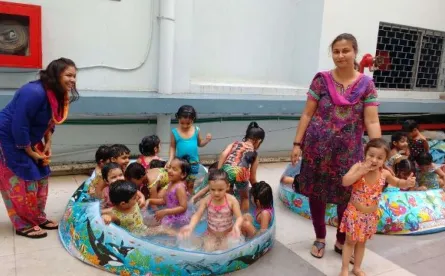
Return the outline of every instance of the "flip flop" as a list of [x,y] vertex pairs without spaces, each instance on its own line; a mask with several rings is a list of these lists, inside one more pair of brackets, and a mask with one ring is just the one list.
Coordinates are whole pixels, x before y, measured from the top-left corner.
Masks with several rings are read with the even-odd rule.
[[[313,246],[315,246],[316,247],[318,251],[317,253],[319,254],[321,250],[324,250],[326,245],[324,242],[316,241],[314,241]],[[312,249],[311,251],[311,255],[316,258],[321,259],[324,255],[324,251],[322,256],[320,256],[313,254]]]
[[47,232],[35,235],[31,235],[31,234],[42,230],[40,229],[42,228],[35,226],[28,229],[20,230],[16,230],[16,233],[17,235],[33,239],[38,239],[47,237]]
[[48,220],[45,221],[45,222],[39,225],[42,229],[49,230],[55,230],[59,228],[58,224],[57,226],[46,226],[51,223],[54,224],[55,224],[55,222]]

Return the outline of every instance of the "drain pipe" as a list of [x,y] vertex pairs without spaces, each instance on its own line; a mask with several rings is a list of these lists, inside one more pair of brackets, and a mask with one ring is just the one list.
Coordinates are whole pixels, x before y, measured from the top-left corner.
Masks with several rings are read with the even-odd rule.
[[[175,16],[176,0],[159,0],[160,8],[160,13],[159,17],[160,23],[160,34],[158,76],[158,93],[163,94],[172,94],[173,80],[174,49],[175,39]],[[157,154],[162,158],[167,160],[170,143],[171,123],[171,114],[159,114],[157,117],[156,133],[161,142],[160,152]]]
[[160,8],[160,14],[158,18],[160,19],[160,41],[158,75],[158,92],[162,94],[172,94],[173,74],[174,51],[175,35],[175,14],[176,0],[159,0]]

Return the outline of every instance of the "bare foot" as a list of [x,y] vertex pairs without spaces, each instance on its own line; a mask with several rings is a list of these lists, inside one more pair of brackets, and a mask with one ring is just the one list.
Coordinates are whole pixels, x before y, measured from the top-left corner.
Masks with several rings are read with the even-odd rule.
[[364,271],[359,268],[353,268],[352,271],[353,274],[357,276],[366,276],[366,273],[365,275]]
[[342,268],[341,272],[340,272],[339,276],[348,276],[349,274],[348,268],[344,269]]

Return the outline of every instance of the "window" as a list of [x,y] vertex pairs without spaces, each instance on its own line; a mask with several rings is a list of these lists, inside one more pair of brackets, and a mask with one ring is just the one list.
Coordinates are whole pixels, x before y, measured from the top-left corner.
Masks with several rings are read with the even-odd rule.
[[386,89],[419,90],[438,91],[444,91],[445,81],[445,60],[444,47],[445,33],[436,31],[384,23],[380,23],[377,43],[376,56],[382,56],[385,61],[378,71],[374,71],[374,79],[377,88]]

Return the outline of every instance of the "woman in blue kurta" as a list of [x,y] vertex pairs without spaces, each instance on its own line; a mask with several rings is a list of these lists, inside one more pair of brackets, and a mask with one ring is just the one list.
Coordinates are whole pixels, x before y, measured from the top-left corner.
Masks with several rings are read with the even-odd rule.
[[0,190],[10,218],[18,235],[33,238],[42,238],[48,235],[43,229],[49,230],[59,228],[57,223],[47,219],[44,211],[48,193],[48,177],[50,173],[49,165],[51,154],[51,138],[56,124],[61,124],[66,120],[70,103],[79,97],[76,87],[76,66],[72,60],[61,58],[51,62],[45,70],[41,70],[39,80],[31,82],[21,87],[15,94],[13,98],[0,113]]

